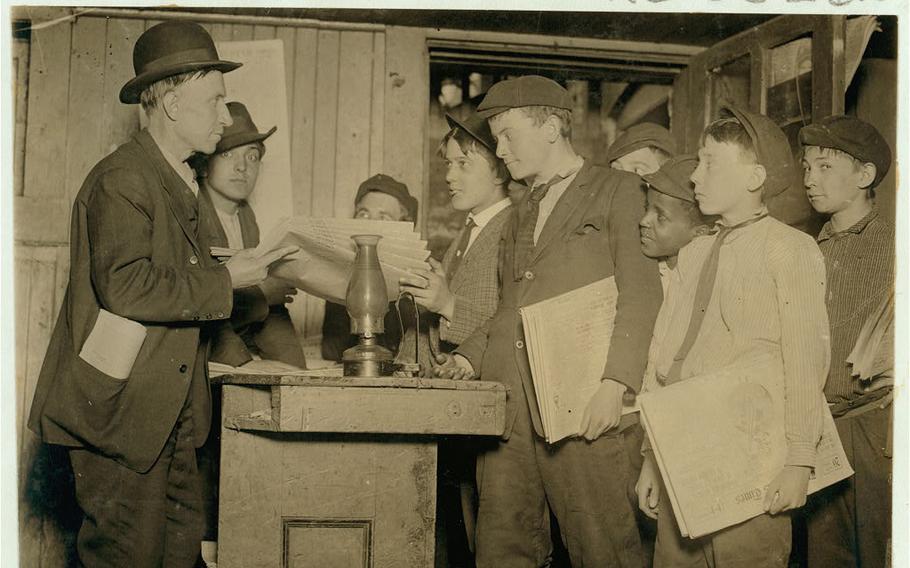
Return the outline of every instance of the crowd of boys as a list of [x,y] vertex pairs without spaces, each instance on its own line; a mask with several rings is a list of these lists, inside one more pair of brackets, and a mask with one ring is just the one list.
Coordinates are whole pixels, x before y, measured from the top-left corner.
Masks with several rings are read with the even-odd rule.
[[[634,125],[609,148],[607,168],[577,154],[571,142],[573,100],[562,86],[541,76],[523,76],[494,84],[470,117],[447,117],[451,128],[440,148],[453,207],[469,216],[443,260],[401,282],[434,319],[435,376],[501,382],[508,388],[506,433],[494,443],[476,447],[476,461],[453,449],[439,459],[457,474],[448,508],[462,506],[466,544],[477,567],[547,567],[552,560],[551,516],[558,520],[560,541],[574,567],[631,566],[692,567],[786,566],[791,552],[791,515],[799,510],[807,517],[809,566],[884,566],[890,543],[890,378],[860,381],[848,361],[863,326],[894,293],[894,228],[875,210],[875,189],[891,166],[891,149],[874,127],[856,118],[835,115],[799,131],[804,186],[813,208],[830,218],[815,239],[770,217],[765,202],[789,186],[797,166],[785,135],[769,117],[730,107],[704,129],[696,155],[678,155],[669,131],[655,124]],[[254,191],[266,141],[276,128],[261,133],[243,103],[227,103],[222,76],[240,65],[220,59],[205,29],[187,22],[168,22],[148,29],[133,50],[136,76],[122,88],[121,102],[142,105],[150,125],[98,164],[85,180],[72,211],[72,265],[67,294],[41,374],[29,423],[48,442],[69,447],[79,505],[86,515],[76,543],[80,560],[86,566],[194,566],[203,536],[214,538],[195,453],[210,436],[212,405],[205,369],[208,360],[261,368],[305,368],[306,362],[284,306],[297,291],[268,276],[268,267],[294,249],[257,257],[258,225],[246,198]],[[696,540],[680,536],[654,457],[636,417],[620,412],[639,392],[666,387],[709,372],[751,364],[757,359],[783,379],[787,459],[766,490],[763,515]],[[614,331],[601,383],[585,410],[578,436],[553,445],[545,442],[518,309],[611,276],[618,290]],[[127,380],[109,377],[79,355],[99,321],[109,317],[142,322],[148,334]],[[832,412],[855,476],[806,499],[824,412]],[[415,221],[417,203],[402,183],[380,174],[363,183],[356,195],[357,217]],[[327,319],[326,354],[336,359],[348,337],[333,311]],[[656,543],[643,536],[639,510],[656,521]],[[224,264],[209,257],[210,245],[239,250]],[[511,178],[530,188],[513,203],[505,190]]]

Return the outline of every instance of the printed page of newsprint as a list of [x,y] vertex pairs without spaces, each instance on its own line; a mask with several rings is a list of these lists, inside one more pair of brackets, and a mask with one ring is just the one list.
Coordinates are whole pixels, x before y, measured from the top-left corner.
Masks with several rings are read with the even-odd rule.
[[[0,539],[4,566],[151,565],[198,567],[470,567],[587,565],[675,565],[681,546],[721,568],[726,547],[746,550],[758,565],[769,554],[790,568],[910,567],[910,245],[908,70],[910,6],[906,0],[439,0],[383,0],[108,2],[17,0],[0,8],[0,147]],[[552,416],[541,415],[520,310],[609,278],[617,284],[616,310],[605,371],[572,395],[573,412],[585,410],[579,432],[546,440]],[[403,261],[385,288],[410,293],[383,319],[380,302],[361,301],[371,313],[346,314],[347,282],[336,265],[330,291],[311,295],[280,276],[306,265],[243,252],[296,219],[328,219],[322,236],[337,240],[392,220],[378,251]],[[756,466],[771,483],[732,498],[747,501],[749,521],[699,537],[673,517],[688,486],[702,487],[736,468],[700,463],[682,472],[664,462],[687,463],[749,433],[719,429],[774,419],[788,442],[779,475]],[[754,408],[739,418],[714,404],[727,390],[685,380],[719,376],[753,356],[770,357],[781,374],[774,412]],[[808,496],[822,427],[832,419],[852,476]],[[578,369],[588,342],[559,340],[557,358]],[[639,417],[638,393],[659,390],[664,415]],[[717,500],[683,507],[720,516],[724,504]],[[550,380],[566,390],[580,382],[568,371]],[[591,324],[553,316],[565,329],[584,330]],[[383,321],[383,335],[346,333]],[[659,429],[656,458],[644,423]],[[696,410],[711,393],[714,417]]]

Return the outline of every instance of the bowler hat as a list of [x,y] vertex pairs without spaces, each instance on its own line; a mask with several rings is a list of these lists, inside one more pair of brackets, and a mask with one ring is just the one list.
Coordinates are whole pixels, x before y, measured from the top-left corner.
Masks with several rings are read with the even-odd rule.
[[133,50],[133,65],[136,76],[130,80],[122,87],[119,97],[121,102],[127,104],[135,104],[140,102],[140,93],[150,85],[164,78],[188,72],[206,69],[214,69],[225,73],[240,67],[241,63],[226,61],[220,59],[211,36],[203,27],[195,23],[183,21],[167,21],[149,28],[138,38]]
[[361,183],[356,194],[355,200],[355,204],[360,201],[363,196],[372,191],[377,191],[395,197],[403,207],[407,210],[411,220],[417,220],[418,201],[410,193],[406,185],[390,176],[381,173],[373,176]]
[[685,201],[696,203],[694,188],[691,177],[698,165],[698,158],[693,155],[682,155],[670,159],[666,162],[655,172],[642,176],[649,187],[660,193]]
[[724,106],[721,110],[722,114],[732,115],[743,127],[751,140],[755,151],[758,163],[764,167],[766,174],[763,190],[764,195],[769,198],[784,192],[792,183],[796,175],[796,167],[787,137],[781,128],[771,119],[764,115],[738,109],[731,106]]
[[659,148],[671,156],[676,153],[676,145],[669,131],[664,127],[654,123],[644,122],[628,128],[622,135],[617,138],[609,148],[607,154],[607,161],[612,162],[632,152],[643,148],[652,147]]
[[478,114],[485,119],[513,108],[531,106],[547,106],[569,110],[573,109],[573,101],[567,90],[553,80],[537,75],[526,75],[496,83],[489,90],[477,109]]
[[228,102],[227,107],[233,120],[232,125],[225,128],[221,138],[216,147],[215,153],[223,152],[236,147],[255,142],[262,142],[277,130],[277,126],[274,126],[266,132],[260,134],[245,105],[239,102]]
[[892,157],[891,149],[886,141],[875,127],[857,118],[840,115],[827,117],[815,123],[803,127],[799,133],[799,139],[802,146],[815,146],[840,150],[852,156],[863,163],[873,163],[876,167],[876,175],[871,187],[877,186],[885,176],[890,168]]
[[475,112],[462,120],[459,120],[450,113],[446,113],[446,119],[451,129],[459,128],[471,136],[488,149],[495,154],[496,150],[496,143],[486,119]]

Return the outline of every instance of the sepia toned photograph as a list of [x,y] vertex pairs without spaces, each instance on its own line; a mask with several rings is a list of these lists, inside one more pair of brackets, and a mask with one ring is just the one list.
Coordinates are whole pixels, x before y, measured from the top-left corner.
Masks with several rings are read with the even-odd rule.
[[558,6],[296,7],[7,5],[4,177],[3,288],[4,441],[4,565],[28,567],[221,568],[894,568],[910,565],[907,534],[906,319],[907,188],[898,164],[907,154],[905,4],[835,2],[683,3],[627,0],[573,11]]

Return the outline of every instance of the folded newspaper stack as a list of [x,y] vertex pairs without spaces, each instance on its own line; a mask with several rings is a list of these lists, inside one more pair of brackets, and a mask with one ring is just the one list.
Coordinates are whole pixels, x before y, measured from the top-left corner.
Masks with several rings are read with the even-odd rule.
[[[757,359],[749,364],[690,379],[640,394],[639,399],[641,420],[645,428],[682,536],[696,538],[742,522],[764,513],[763,503],[768,485],[783,467],[786,458],[785,411],[782,363]],[[808,489],[810,493],[849,477],[853,472],[846,457],[831,415],[821,394],[818,403],[821,410],[823,431]]]
[[[386,284],[390,301],[394,301],[399,292],[399,278],[416,269],[430,270],[427,260],[430,254],[426,243],[414,229],[413,223],[332,218],[296,217],[284,220],[264,237],[257,248],[262,254],[286,246],[298,246],[300,251],[271,266],[270,275],[280,278],[303,291],[323,299],[343,304],[350,275],[357,248],[351,236],[364,234],[379,235],[378,254]],[[229,257],[234,251],[212,246],[211,255],[220,258]]]

